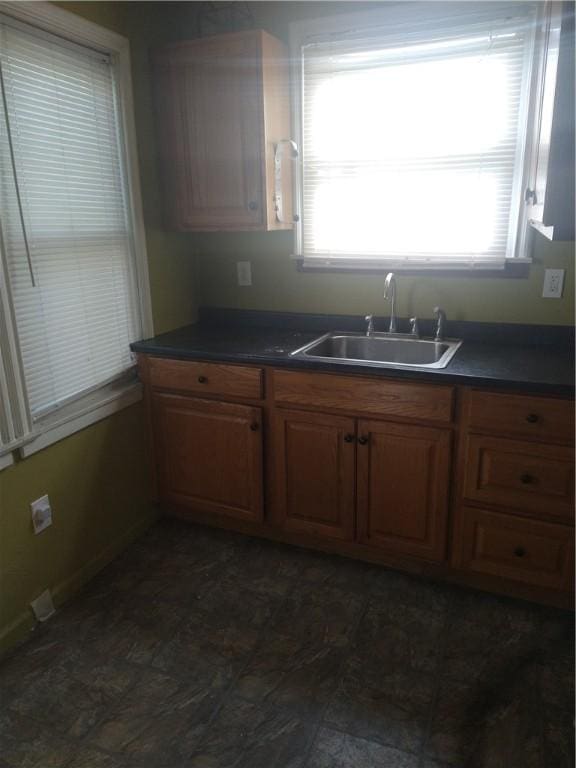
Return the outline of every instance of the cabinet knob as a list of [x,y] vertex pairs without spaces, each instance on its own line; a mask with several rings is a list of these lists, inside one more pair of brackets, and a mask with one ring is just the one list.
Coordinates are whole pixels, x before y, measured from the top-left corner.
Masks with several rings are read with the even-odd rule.
[[369,442],[369,438],[366,436],[361,436],[360,438],[359,436],[358,443],[361,445],[365,445]]
[[250,430],[254,432],[255,432],[259,430],[259,424],[256,422],[254,422],[250,424]]
[[536,414],[532,413],[528,415],[527,414],[526,421],[529,423],[533,424],[538,422],[540,417]]
[[257,210],[258,206],[258,203],[255,201],[250,201],[248,204],[248,208],[252,211],[253,211]]
[[197,380],[198,382],[198,383],[202,384],[207,383],[207,377],[200,375]]
[[521,483],[526,485],[534,482],[535,478],[531,475],[527,473],[522,475],[521,475],[520,479]]
[[349,433],[344,435],[344,441],[347,443],[352,443],[354,440],[354,435]]
[[526,555],[526,551],[523,547],[519,546],[514,549],[514,555],[517,557],[521,558],[525,556]]

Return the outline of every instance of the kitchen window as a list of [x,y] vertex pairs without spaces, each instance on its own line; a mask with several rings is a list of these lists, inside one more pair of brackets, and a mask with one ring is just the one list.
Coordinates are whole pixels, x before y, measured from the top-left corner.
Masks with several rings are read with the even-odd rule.
[[292,28],[296,91],[295,126],[301,148],[297,190],[296,256],[309,267],[348,268],[503,268],[508,261],[526,256],[524,196],[530,165],[531,132],[538,103],[544,29],[543,4],[529,3],[501,4],[407,4],[411,11],[391,3],[385,14],[363,23],[360,16],[314,25]]
[[131,117],[129,66],[127,40],[52,7],[20,12],[0,15],[0,209],[1,233],[0,338],[1,352],[0,466],[9,462],[9,453],[18,447],[25,456],[141,397],[129,343],[151,333],[149,296],[135,159],[129,148],[134,139]]

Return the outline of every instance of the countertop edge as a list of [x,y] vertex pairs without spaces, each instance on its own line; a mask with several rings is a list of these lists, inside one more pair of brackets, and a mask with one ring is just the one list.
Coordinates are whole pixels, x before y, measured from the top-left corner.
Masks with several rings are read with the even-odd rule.
[[380,365],[358,365],[353,363],[330,361],[306,360],[301,358],[264,354],[209,352],[205,350],[183,349],[162,346],[149,341],[139,341],[130,346],[135,353],[158,357],[185,360],[255,365],[342,374],[425,381],[429,383],[492,388],[528,393],[553,395],[574,400],[576,387],[572,385],[538,382],[511,377],[506,378],[475,373],[470,374],[451,372],[447,369],[411,369]]

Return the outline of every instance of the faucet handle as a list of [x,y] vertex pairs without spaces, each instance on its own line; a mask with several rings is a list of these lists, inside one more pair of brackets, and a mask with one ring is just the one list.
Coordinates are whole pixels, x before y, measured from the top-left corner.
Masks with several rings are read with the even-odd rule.
[[365,321],[367,322],[368,326],[367,325],[366,335],[369,336],[374,332],[374,316],[371,314],[369,314],[365,316]]
[[446,314],[444,310],[437,305],[433,310],[434,316],[436,317],[437,323],[435,338],[435,341],[443,341],[444,337],[446,321]]
[[413,316],[410,320],[411,335],[415,337],[419,337],[420,335],[419,331],[418,318]]

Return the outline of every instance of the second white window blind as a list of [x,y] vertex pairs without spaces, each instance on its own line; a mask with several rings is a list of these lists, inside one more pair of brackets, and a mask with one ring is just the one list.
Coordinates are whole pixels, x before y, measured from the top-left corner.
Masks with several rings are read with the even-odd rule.
[[304,43],[302,50],[302,144],[303,148],[301,256],[312,264],[321,262],[393,260],[410,264],[497,265],[513,255],[516,225],[521,196],[522,151],[526,125],[525,109],[529,85],[529,53],[532,43],[533,17],[522,5],[516,17],[452,19],[395,29],[392,22],[385,30],[339,39],[336,32],[330,39]]

